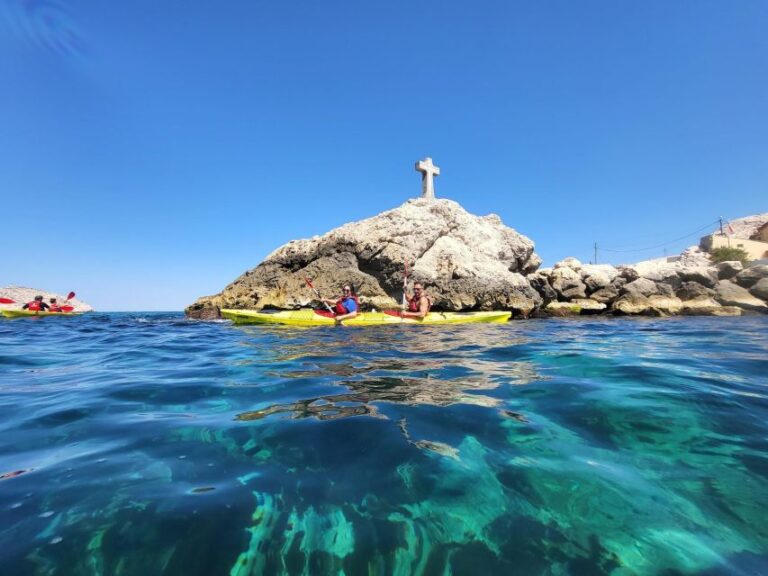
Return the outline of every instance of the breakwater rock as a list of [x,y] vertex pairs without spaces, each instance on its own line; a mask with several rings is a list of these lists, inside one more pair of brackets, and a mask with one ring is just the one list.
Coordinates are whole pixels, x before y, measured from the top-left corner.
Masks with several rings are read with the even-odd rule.
[[21,309],[23,305],[33,300],[36,296],[41,295],[48,304],[51,298],[56,298],[60,305],[64,304],[72,306],[75,312],[89,312],[94,310],[89,304],[75,298],[68,301],[66,299],[67,293],[57,293],[39,289],[15,286],[7,286],[5,287],[0,287],[0,298],[12,300],[14,302],[7,304],[0,304],[5,309]]
[[404,266],[408,265],[410,282],[417,280],[426,283],[435,309],[448,311],[510,309],[526,316],[541,306],[543,299],[526,277],[540,266],[541,260],[535,253],[533,241],[504,225],[497,215],[474,216],[452,200],[419,198],[368,219],[347,224],[318,237],[289,242],[272,253],[258,266],[244,273],[217,295],[200,298],[185,311],[189,317],[216,318],[221,308],[267,308],[290,309],[309,305],[314,297],[304,281],[307,276],[324,297],[338,295],[342,283],[350,282],[355,285],[364,309],[373,307],[379,309],[398,307],[402,293]]
[[563,316],[598,314],[663,316],[680,315],[740,315],[745,312],[768,313],[768,266],[760,265],[744,268],[740,262],[713,263],[707,253],[691,247],[678,257],[644,262],[633,265],[620,266],[583,264],[574,258],[568,258],[549,268],[542,268],[528,278],[543,298],[541,310],[544,315]]

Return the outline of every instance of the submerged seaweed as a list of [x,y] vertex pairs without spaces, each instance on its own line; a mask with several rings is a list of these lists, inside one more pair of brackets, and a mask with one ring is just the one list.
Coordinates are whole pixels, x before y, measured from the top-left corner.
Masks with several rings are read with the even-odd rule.
[[[9,574],[399,574],[638,574],[757,573],[768,570],[768,423],[768,342],[765,319],[741,320],[695,318],[677,321],[557,322],[435,329],[278,331],[184,322],[173,316],[155,315],[138,322],[121,315],[96,315],[62,332],[32,324],[0,324],[8,358],[23,355],[33,341],[37,355],[56,359],[42,371],[17,361],[4,364],[0,403],[0,511],[0,564]],[[73,354],[52,354],[63,337]]]

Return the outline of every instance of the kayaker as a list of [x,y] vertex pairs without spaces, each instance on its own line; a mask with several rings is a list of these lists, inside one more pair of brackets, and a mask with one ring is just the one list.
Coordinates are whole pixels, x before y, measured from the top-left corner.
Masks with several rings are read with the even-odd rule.
[[39,295],[35,296],[34,300],[27,303],[23,305],[22,309],[32,311],[45,311],[50,308],[48,304],[43,301],[43,296]]
[[57,303],[57,299],[55,298],[50,298],[49,303],[49,307],[51,312],[63,312],[63,310],[59,304]]
[[424,290],[422,283],[417,281],[413,286],[413,295],[407,298],[408,302],[408,309],[402,312],[402,317],[406,317],[423,319],[428,314],[431,307],[431,300]]
[[342,289],[342,296],[336,300],[323,299],[323,302],[332,306],[336,315],[334,319],[338,323],[349,318],[353,318],[358,315],[360,309],[359,300],[351,285],[345,284]]

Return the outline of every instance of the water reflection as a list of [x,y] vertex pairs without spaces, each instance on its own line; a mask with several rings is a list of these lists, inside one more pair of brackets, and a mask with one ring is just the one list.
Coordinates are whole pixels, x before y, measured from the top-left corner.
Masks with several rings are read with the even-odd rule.
[[[274,379],[300,379],[320,385],[347,388],[346,392],[320,394],[288,402],[278,402],[259,409],[239,413],[235,419],[242,421],[260,420],[274,414],[285,414],[294,419],[315,418],[319,420],[333,420],[354,416],[382,417],[376,404],[385,403],[442,406],[461,404],[495,408],[501,400],[487,393],[509,384],[519,385],[542,379],[531,362],[523,360],[498,361],[504,350],[509,351],[528,342],[527,338],[517,336],[509,337],[497,327],[448,331],[421,331],[416,326],[416,330],[350,331],[349,340],[344,330],[328,331],[306,339],[306,332],[299,332],[295,340],[284,343],[273,353],[267,374]],[[339,361],[347,349],[348,362]],[[411,345],[411,339],[417,339],[418,345]]]

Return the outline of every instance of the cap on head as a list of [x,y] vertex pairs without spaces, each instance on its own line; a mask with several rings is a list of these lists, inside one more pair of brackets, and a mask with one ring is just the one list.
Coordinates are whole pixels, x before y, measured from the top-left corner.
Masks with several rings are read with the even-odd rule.
[[43,296],[42,295],[39,295],[35,296],[34,300],[38,301],[42,301],[43,300]]

